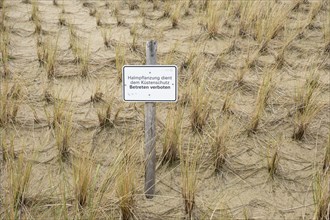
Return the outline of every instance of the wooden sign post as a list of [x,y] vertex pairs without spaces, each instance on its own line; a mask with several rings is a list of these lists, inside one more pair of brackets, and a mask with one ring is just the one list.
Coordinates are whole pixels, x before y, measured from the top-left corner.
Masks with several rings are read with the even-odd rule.
[[[155,180],[156,158],[156,152],[155,148],[156,138],[156,102],[146,102],[145,105],[145,163],[145,187],[144,187],[146,198],[153,198],[155,190]],[[157,56],[156,58],[157,50],[157,42],[152,40],[146,43],[146,65],[157,65]]]
[[126,102],[145,102],[145,183],[144,190],[146,198],[153,198],[155,191],[155,180],[156,158],[156,152],[155,148],[156,140],[156,102],[176,102],[178,95],[178,75],[177,66],[173,65],[157,65],[156,57],[157,49],[157,41],[148,41],[146,45],[146,65],[124,65],[122,69],[122,82],[123,100]]

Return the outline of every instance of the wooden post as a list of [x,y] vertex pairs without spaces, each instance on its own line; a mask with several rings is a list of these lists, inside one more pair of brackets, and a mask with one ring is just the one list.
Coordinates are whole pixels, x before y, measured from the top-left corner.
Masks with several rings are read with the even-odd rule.
[[[146,198],[153,198],[155,190],[155,180],[156,158],[156,152],[155,148],[156,138],[156,126],[155,122],[156,116],[156,106],[155,102],[146,102],[145,105],[145,185],[144,189]],[[157,42],[152,40],[146,43],[146,65],[157,65],[157,59],[156,55],[157,51]]]

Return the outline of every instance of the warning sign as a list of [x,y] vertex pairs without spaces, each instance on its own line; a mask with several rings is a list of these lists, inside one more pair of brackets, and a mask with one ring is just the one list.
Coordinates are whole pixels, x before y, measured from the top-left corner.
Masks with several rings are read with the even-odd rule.
[[178,93],[177,67],[174,65],[156,65],[152,66],[146,65],[125,65],[122,71],[123,93],[123,97],[124,101],[133,102],[176,102]]

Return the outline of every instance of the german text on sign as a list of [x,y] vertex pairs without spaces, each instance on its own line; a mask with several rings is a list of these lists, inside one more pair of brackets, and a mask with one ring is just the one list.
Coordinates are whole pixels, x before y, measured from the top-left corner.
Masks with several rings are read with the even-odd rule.
[[133,102],[177,102],[178,90],[177,67],[174,65],[153,65],[155,66],[147,65],[125,65],[122,72],[123,86],[123,97],[124,101]]

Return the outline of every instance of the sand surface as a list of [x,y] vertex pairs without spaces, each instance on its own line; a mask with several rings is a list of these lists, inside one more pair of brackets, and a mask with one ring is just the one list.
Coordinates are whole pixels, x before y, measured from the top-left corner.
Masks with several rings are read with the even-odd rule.
[[[181,132],[182,155],[190,148],[198,152],[197,184],[193,219],[312,219],[316,208],[313,194],[315,175],[322,170],[325,149],[330,131],[330,53],[324,52],[326,26],[328,25],[330,4],[325,1],[302,1],[298,8],[289,12],[277,35],[267,43],[266,49],[258,54],[252,65],[248,66],[242,82],[237,83],[236,78],[249,59],[261,44],[251,33],[241,37],[238,33],[240,19],[226,13],[230,11],[225,5],[238,5],[239,1],[222,1],[219,33],[213,38],[209,37],[205,28],[205,12],[201,8],[203,1],[193,0],[191,6],[186,9],[182,6],[177,27],[172,27],[171,19],[162,15],[167,2],[137,0],[137,8],[128,8],[133,1],[99,1],[59,0],[57,7],[52,1],[38,0],[38,6],[42,29],[40,34],[35,33],[35,25],[31,18],[32,4],[16,0],[7,0],[5,21],[9,34],[9,76],[1,79],[1,92],[6,94],[14,85],[20,89],[19,97],[13,101],[19,106],[15,120],[1,127],[1,143],[13,144],[16,155],[23,154],[26,161],[32,162],[31,178],[25,195],[26,201],[19,216],[23,219],[48,219],[54,216],[61,220],[66,213],[71,219],[78,216],[74,199],[72,162],[59,163],[55,132],[52,126],[54,107],[59,103],[63,104],[62,111],[72,116],[72,129],[70,137],[70,161],[80,157],[85,152],[91,152],[95,175],[95,191],[125,148],[132,149],[134,161],[135,191],[134,219],[183,219],[185,215],[181,189],[180,161],[170,166],[162,166],[160,161],[164,139],[167,113],[174,108],[183,108]],[[159,64],[173,64],[179,67],[179,103],[157,103],[157,150],[156,195],[151,201],[143,196],[144,170],[144,103],[123,103],[121,89],[116,68],[116,47],[125,51],[125,64],[145,64],[145,42],[153,39],[158,41],[157,60]],[[313,71],[319,75],[319,86],[315,96],[321,108],[310,122],[302,140],[292,140],[295,122],[295,95]],[[230,130],[227,142],[227,159],[220,173],[214,174],[211,148],[217,128],[222,125],[228,116],[221,110],[228,93],[231,98]],[[191,95],[193,86],[202,87],[207,95],[210,112],[202,133],[192,131],[190,121],[192,99],[200,98]],[[255,110],[255,103],[264,73],[273,70],[273,87],[255,134],[248,135],[247,127]],[[114,177],[101,201],[94,208],[96,219],[116,219],[121,216],[116,193]],[[48,79],[46,68],[40,65],[37,54],[37,37],[43,42],[57,43],[54,78]],[[76,61],[70,45],[70,28],[75,31],[81,48],[89,53],[88,77],[81,77],[81,67]],[[0,217],[6,219],[6,207],[10,186],[7,162],[2,159],[0,171]],[[112,120],[119,111],[114,126],[103,128],[99,127],[98,112],[105,112],[110,103]],[[279,164],[273,179],[268,174],[267,159],[278,148]],[[285,49],[283,66],[276,68],[276,58],[291,36],[295,36]],[[291,8],[297,1],[280,1],[273,7]],[[194,73],[191,66],[184,66],[190,56],[194,57],[192,63],[198,67]],[[109,47],[104,46],[102,32],[109,32]],[[305,25],[314,7],[318,9],[309,26]],[[170,5],[172,13],[182,1],[173,1]],[[102,93],[101,102],[91,101],[96,93]],[[130,33],[136,28],[136,46],[132,44],[134,36]],[[66,192],[66,201],[63,202],[63,185]],[[191,82],[197,72],[197,82]],[[95,8],[96,16],[89,15]],[[45,94],[51,95],[50,102]],[[183,104],[186,97],[189,104]],[[100,15],[100,25],[96,23]],[[267,23],[262,28],[267,29]]]

